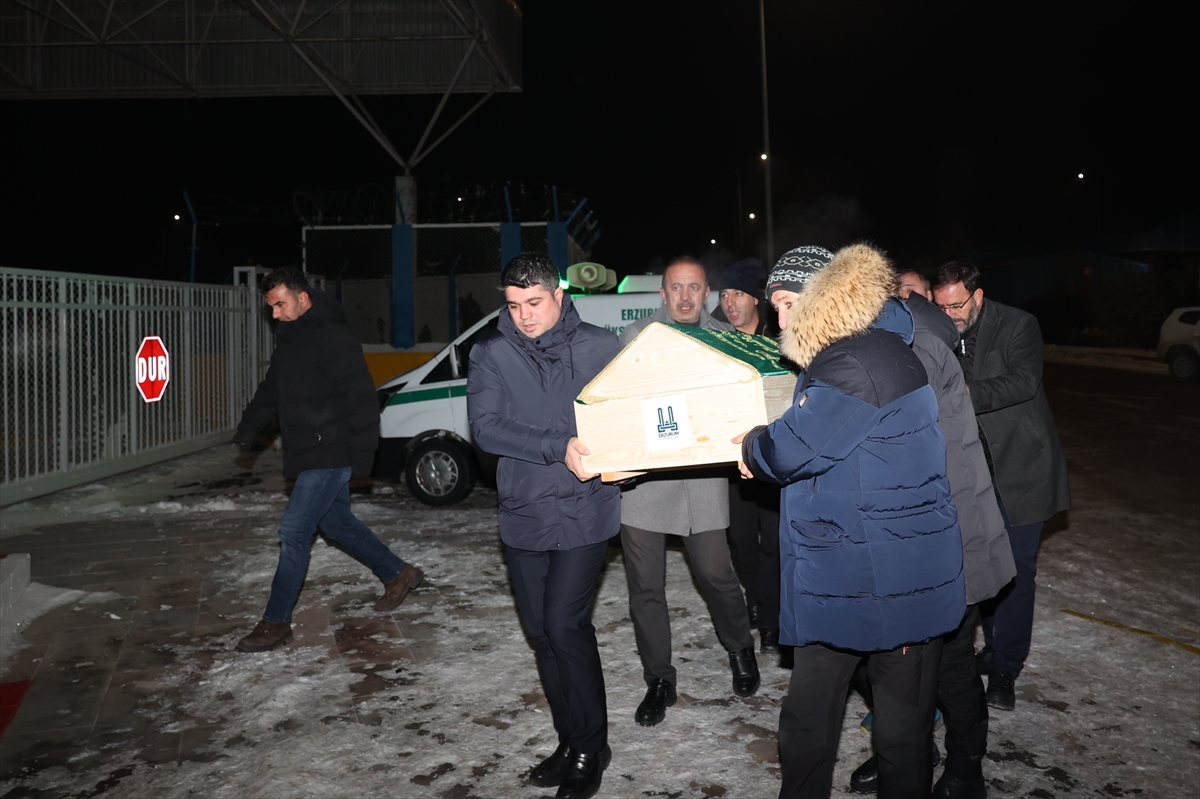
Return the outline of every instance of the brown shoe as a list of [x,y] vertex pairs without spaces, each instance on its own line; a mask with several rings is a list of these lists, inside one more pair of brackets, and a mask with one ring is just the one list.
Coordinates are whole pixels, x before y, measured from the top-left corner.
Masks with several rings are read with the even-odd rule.
[[389,611],[397,607],[402,603],[410,589],[418,587],[424,576],[423,572],[410,564],[405,563],[400,573],[395,577],[384,583],[385,594],[374,603],[374,610],[380,612]]
[[239,641],[236,647],[237,651],[247,653],[269,651],[280,647],[292,642],[294,638],[290,624],[269,622],[264,620],[259,622],[251,633]]

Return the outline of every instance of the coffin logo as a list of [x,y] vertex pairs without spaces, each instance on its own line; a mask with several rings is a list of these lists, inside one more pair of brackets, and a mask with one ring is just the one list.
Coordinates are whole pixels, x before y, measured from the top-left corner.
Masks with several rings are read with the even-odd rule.
[[692,446],[692,434],[688,415],[686,398],[683,394],[656,398],[642,401],[643,422],[647,448],[650,452],[686,448]]

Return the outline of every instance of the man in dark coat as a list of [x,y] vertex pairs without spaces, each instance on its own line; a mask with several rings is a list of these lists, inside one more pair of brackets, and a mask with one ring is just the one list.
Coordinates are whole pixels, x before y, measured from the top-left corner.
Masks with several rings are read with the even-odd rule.
[[[667,535],[681,535],[692,571],[706,601],[719,642],[728,653],[734,693],[745,698],[759,689],[760,677],[746,605],[732,566],[726,532],[729,523],[727,468],[654,471],[623,487],[621,503],[621,536],[636,642],[648,690],[635,712],[636,724],[653,727],[664,720],[666,709],[677,702],[676,670],[672,662],[671,629],[665,589]],[[680,257],[665,269],[660,292],[664,306],[655,313],[623,328],[620,341],[626,345],[652,323],[700,326],[705,329],[732,330],[731,325],[715,321],[704,308],[710,291],[703,267],[692,258]]]
[[887,258],[866,244],[841,249],[826,268],[799,275],[798,296],[787,311],[787,327],[781,338],[781,352],[804,370],[793,405],[779,420],[741,436],[744,474],[784,485],[781,529],[781,644],[796,646],[790,688],[780,713],[781,797],[828,797],[849,680],[864,656],[875,695],[874,739],[879,759],[879,791],[882,796],[926,795],[932,780],[931,740],[941,635],[957,627],[965,611],[961,538],[945,472],[946,448],[937,420],[937,402],[920,361],[909,348],[914,331],[911,313],[894,295],[897,283]]
[[[734,568],[745,590],[747,610],[751,626],[759,629],[762,652],[774,652],[778,646],[779,624],[779,487],[762,481],[746,481],[735,473],[730,477],[728,542]],[[774,314],[766,302],[763,293],[767,275],[759,258],[745,258],[725,268],[719,279],[720,305],[713,317],[731,323],[739,332],[776,339],[779,332]]]
[[1036,556],[1044,522],[1071,504],[1065,459],[1042,383],[1043,343],[1036,317],[989,299],[985,303],[979,268],[966,262],[949,262],[939,269],[934,282],[935,303],[952,319],[961,336],[957,350],[1009,536],[1017,571],[1014,583],[981,609],[986,647],[980,657],[982,667],[990,671],[986,702],[997,709],[1012,710],[1015,706],[1015,683],[1030,648],[1035,600]]
[[275,331],[278,341],[265,377],[242,415],[233,443],[248,450],[260,430],[277,415],[284,445],[283,475],[296,480],[278,532],[281,544],[280,557],[263,620],[236,647],[241,652],[258,652],[277,648],[293,641],[290,619],[308,568],[312,538],[317,529],[369,566],[384,584],[384,594],[373,606],[380,613],[396,608],[423,577],[423,572],[394,555],[350,510],[348,484],[351,473],[370,473],[379,432],[379,413],[375,390],[357,337],[349,330],[342,305],[308,284],[304,273],[292,267],[270,272],[261,288],[278,324]]
[[[946,442],[947,474],[962,536],[964,574],[968,609],[957,629],[943,638],[938,684],[938,704],[944,712],[947,754],[946,767],[933,792],[934,799],[982,799],[987,796],[981,765],[986,752],[988,717],[983,684],[976,669],[972,639],[978,619],[978,603],[995,596],[1015,576],[1015,567],[1003,520],[995,496],[979,436],[975,416],[953,348],[958,344],[958,332],[948,316],[914,290],[905,300],[916,324],[912,349],[922,363],[938,401],[938,422]],[[873,756],[851,775],[851,790],[861,793],[875,793],[878,779],[878,759]],[[869,684],[864,695],[870,704]]]
[[591,453],[577,437],[573,400],[621,349],[614,333],[582,322],[570,298],[559,286],[559,273],[549,257],[522,253],[508,262],[500,277],[508,312],[500,314],[497,330],[472,348],[466,389],[469,424],[474,441],[484,451],[498,455],[499,526],[521,619],[534,644],[535,658],[560,744],[555,752],[533,769],[528,779],[539,787],[559,786],[556,799],[583,799],[595,795],[610,759],[604,682],[591,611],[599,573],[604,564],[607,542],[620,531],[620,489],[605,484],[583,467],[581,457]]

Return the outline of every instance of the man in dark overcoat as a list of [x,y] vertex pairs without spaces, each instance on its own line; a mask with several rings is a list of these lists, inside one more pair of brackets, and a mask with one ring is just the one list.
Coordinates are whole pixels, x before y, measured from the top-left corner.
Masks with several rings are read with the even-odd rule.
[[497,331],[483,338],[470,352],[466,392],[469,424],[474,441],[483,450],[498,456],[499,525],[519,614],[534,646],[535,659],[559,742],[557,750],[533,769],[528,780],[539,787],[558,786],[557,799],[586,799],[596,793],[612,754],[607,743],[607,715],[603,673],[590,611],[609,540],[619,532],[620,492],[584,469],[581,458],[590,452],[577,437],[573,403],[579,393],[621,349],[614,333],[581,321],[570,297],[559,286],[559,272],[548,256],[525,253],[511,259],[500,275],[507,311],[500,314]]
[[983,445],[1007,529],[1016,566],[1016,580],[981,609],[985,646],[978,663],[988,674],[987,703],[1004,711],[1015,708],[1015,684],[1030,649],[1035,599],[1036,559],[1043,523],[1070,505],[1070,493],[1065,459],[1042,382],[1043,344],[1038,321],[1030,314],[988,298],[985,303],[979,267],[955,260],[940,267],[934,282],[934,302],[952,318],[961,336],[957,352],[979,425]]

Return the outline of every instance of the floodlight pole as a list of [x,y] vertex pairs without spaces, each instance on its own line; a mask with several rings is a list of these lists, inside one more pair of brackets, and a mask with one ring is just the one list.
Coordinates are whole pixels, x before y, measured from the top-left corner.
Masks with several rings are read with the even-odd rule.
[[760,0],[760,26],[762,69],[763,114],[764,122],[763,132],[764,138],[763,152],[766,159],[765,164],[765,188],[767,243],[766,261],[768,270],[774,265],[773,217],[771,181],[771,154],[769,140],[768,84],[767,75],[767,64],[765,30],[765,13],[764,0]]

